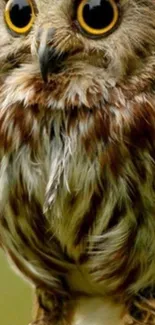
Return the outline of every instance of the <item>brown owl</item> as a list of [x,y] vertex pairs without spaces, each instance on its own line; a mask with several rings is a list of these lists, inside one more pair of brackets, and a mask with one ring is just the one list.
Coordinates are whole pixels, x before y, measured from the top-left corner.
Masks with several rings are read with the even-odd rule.
[[1,246],[17,268],[35,287],[37,304],[32,324],[45,325],[118,325],[133,322],[144,324],[155,324],[155,214],[155,0],[0,0],[0,232]]

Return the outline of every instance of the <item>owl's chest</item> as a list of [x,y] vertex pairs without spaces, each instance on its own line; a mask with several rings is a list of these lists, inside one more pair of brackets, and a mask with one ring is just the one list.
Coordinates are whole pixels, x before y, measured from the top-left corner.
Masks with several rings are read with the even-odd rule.
[[48,221],[46,227],[50,229],[51,235],[55,236],[60,242],[63,249],[68,251],[70,255],[73,255],[73,250],[79,252],[89,237],[94,236],[99,236],[110,228],[116,226],[118,222],[130,212],[134,215],[139,213],[141,206],[146,209],[154,192],[152,183],[154,172],[154,166],[151,155],[148,148],[140,148],[138,146],[127,146],[131,139],[122,142],[122,138],[116,141],[110,141],[111,137],[110,130],[106,128],[106,121],[103,121],[103,116],[94,116],[91,111],[82,112],[75,111],[71,114],[66,116],[61,112],[53,116],[42,128],[38,141],[38,145],[32,149],[30,143],[24,145],[13,155],[11,159],[4,157],[5,172],[10,173],[11,177],[7,176],[9,182],[8,197],[12,212],[17,216],[17,210],[19,217],[15,219],[20,223],[24,214],[23,223],[28,224],[35,217],[38,221],[38,225],[42,218],[46,217]]
[[[77,260],[86,252],[93,249],[91,242],[96,238],[119,228],[121,222],[125,222],[128,227],[133,226],[141,217],[142,209],[144,215],[154,214],[154,200],[155,196],[154,189],[154,166],[151,147],[153,142],[148,147],[144,145],[148,143],[147,136],[141,135],[136,139],[134,145],[129,143],[134,140],[130,136],[124,140],[110,141],[110,135],[106,138],[105,124],[102,125],[103,129],[99,129],[99,123],[95,126],[95,119],[89,114],[78,118],[74,116],[65,120],[60,114],[49,123],[43,150],[40,155],[40,163],[35,165],[31,172],[32,191],[30,194],[30,216],[32,209],[31,205],[36,199],[36,204],[39,204],[40,213],[38,219],[38,225],[43,215],[47,220],[46,231],[57,239],[62,249],[71,258]],[[30,186],[29,184],[28,173],[24,174],[27,192],[28,194]],[[144,148],[139,146],[143,139]],[[25,159],[25,166],[29,165]]]
[[[154,204],[155,200],[154,183],[154,166],[150,147],[141,148],[137,145],[129,147],[127,142],[120,140],[111,142],[106,136],[107,130],[96,125],[90,114],[79,119],[64,120],[60,115],[56,118],[47,122],[47,126],[42,128],[37,146],[32,150],[30,143],[22,145],[20,149],[10,157],[3,157],[2,162],[1,188],[4,196],[2,201],[3,217],[1,221],[0,235],[3,243],[17,265],[36,283],[43,273],[45,283],[51,284],[51,271],[62,273],[69,272],[69,283],[76,290],[81,290],[86,281],[93,291],[92,284],[94,278],[100,277],[100,269],[104,270],[103,283],[104,288],[109,285],[109,277],[115,278],[120,277],[126,267],[129,256],[133,249],[131,243],[139,243],[138,249],[145,251],[146,243],[141,243],[141,238],[145,241],[146,236],[141,235],[136,239],[139,230],[135,231],[137,222],[143,224],[144,220],[154,229]],[[85,274],[81,278],[81,289],[75,279],[80,278],[73,265],[81,264],[79,271]],[[119,256],[123,256],[122,264],[114,262]],[[117,285],[114,280],[112,286]],[[150,235],[150,241],[154,240]]]
[[[75,126],[73,120],[68,130],[68,124],[59,116],[47,122],[43,126],[36,146],[33,149],[30,142],[21,146],[18,151],[7,157],[2,157],[3,173],[3,179],[1,179],[1,187],[6,195],[4,207],[4,225],[7,221],[7,226],[11,239],[9,245],[13,245],[13,240],[19,248],[20,247],[21,254],[31,255],[30,251],[34,249],[39,249],[45,252],[49,250],[52,243],[51,239],[54,238],[58,241],[62,250],[67,252],[68,256],[77,260],[87,246],[87,236],[92,233],[94,228],[96,234],[100,234],[100,222],[96,225],[96,218],[102,204],[103,197],[100,190],[100,175],[101,173],[97,150],[100,150],[100,143],[98,148],[98,141],[92,143],[83,139],[83,130],[84,122],[77,121]],[[8,183],[3,182],[6,176]]]

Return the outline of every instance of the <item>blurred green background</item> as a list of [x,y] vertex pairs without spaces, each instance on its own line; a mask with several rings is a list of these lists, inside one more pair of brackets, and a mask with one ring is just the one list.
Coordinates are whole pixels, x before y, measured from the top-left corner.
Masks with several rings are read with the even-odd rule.
[[7,260],[2,251],[0,251],[0,325],[28,325],[31,320],[32,302],[32,290],[30,286],[22,279],[11,270],[10,266]]

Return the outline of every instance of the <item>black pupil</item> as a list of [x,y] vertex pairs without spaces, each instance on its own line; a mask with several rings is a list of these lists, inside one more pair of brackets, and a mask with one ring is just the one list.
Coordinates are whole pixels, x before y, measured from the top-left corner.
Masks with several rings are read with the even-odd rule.
[[31,6],[29,5],[28,1],[24,0],[13,0],[10,7],[10,17],[12,24],[19,28],[23,28],[23,27],[27,26],[30,21],[32,12]]
[[83,9],[83,16],[84,20],[88,26],[94,29],[101,29],[106,27],[112,22],[114,15],[113,7],[112,6],[108,0],[88,0]]

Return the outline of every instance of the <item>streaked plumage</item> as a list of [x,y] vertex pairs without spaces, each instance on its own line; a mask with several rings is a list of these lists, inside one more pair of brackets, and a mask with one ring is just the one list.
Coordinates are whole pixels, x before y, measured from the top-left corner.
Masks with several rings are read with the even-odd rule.
[[[152,315],[155,311],[148,303],[154,294],[155,280],[155,121],[155,2],[151,0],[119,0],[120,20],[116,29],[104,38],[93,40],[80,33],[72,23],[73,3],[67,0],[53,1],[39,0],[36,4],[38,13],[32,29],[26,36],[16,37],[7,30],[3,16],[5,2],[1,0],[0,5],[0,155],[1,162],[0,175],[0,235],[2,246],[23,275],[30,280],[37,289],[38,305],[33,324],[48,325],[59,322],[73,324],[90,322],[96,318],[96,325],[100,325],[101,320],[112,314],[114,318],[109,324],[113,325],[126,313],[134,314],[133,306],[142,311],[142,323],[148,312],[151,313],[149,321],[153,325]],[[66,53],[61,63],[62,69],[49,73],[46,83],[41,77],[38,55],[38,46],[43,43],[50,27],[53,31],[48,34],[48,46],[61,54]],[[92,317],[92,305],[98,314]]]

